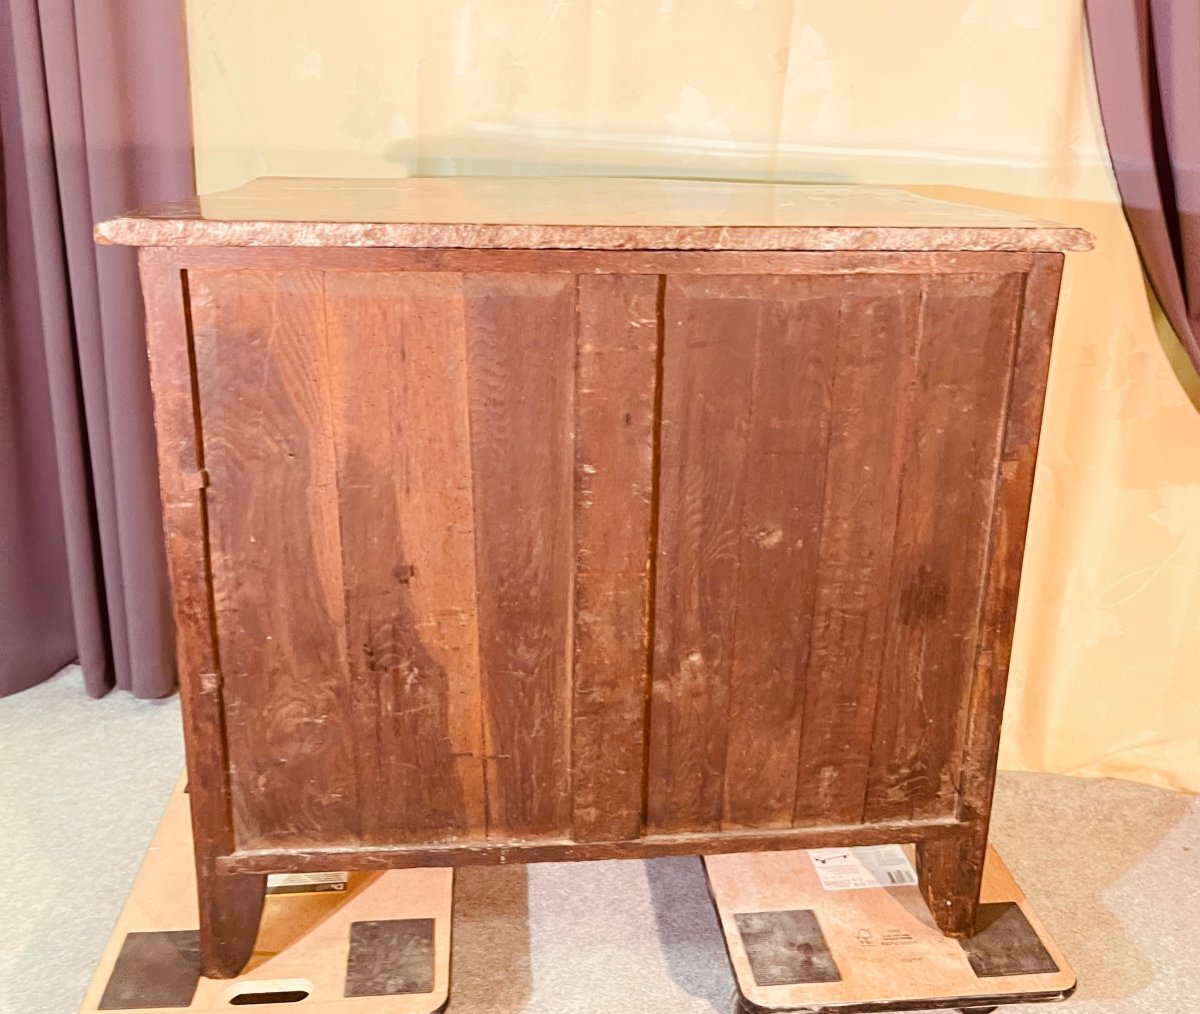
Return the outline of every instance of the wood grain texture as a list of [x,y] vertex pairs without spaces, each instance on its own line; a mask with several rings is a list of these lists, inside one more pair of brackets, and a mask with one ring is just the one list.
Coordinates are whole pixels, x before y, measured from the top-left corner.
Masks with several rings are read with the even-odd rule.
[[216,861],[208,860],[198,869],[197,896],[201,922],[200,945],[200,965],[202,974],[211,978],[226,979],[236,977],[252,956],[266,897],[266,875],[233,873],[217,869]]
[[830,401],[840,305],[846,287],[840,277],[730,280],[725,298],[737,298],[747,313],[742,339],[753,347],[756,363],[745,467],[745,490],[738,534],[738,583],[730,608],[736,619],[726,735],[728,743],[724,787],[723,823],[725,827],[790,827],[793,819],[806,664],[808,660],[818,564]]
[[1038,258],[1025,283],[988,553],[970,702],[964,739],[958,815],[986,834],[989,820],[1025,542],[1063,260],[1062,254],[1047,254]]
[[144,254],[165,519],[180,646],[203,921],[214,975],[240,963],[267,871],[607,858],[918,841],[923,887],[947,933],[970,927],[978,890],[1061,255],[1013,253],[269,249],[150,250]]
[[266,876],[219,873],[215,859],[235,849],[219,657],[209,568],[205,464],[199,406],[193,384],[192,346],[184,278],[168,251],[144,250],[139,253],[154,404],[161,495],[184,726],[200,926],[200,970],[207,976],[224,978],[236,974],[251,954],[266,890]]
[[285,272],[188,272],[197,382],[203,416],[213,590],[219,640],[235,835],[240,846],[287,844],[298,841],[349,842],[360,837],[360,786],[343,617],[344,600],[333,426],[321,275],[310,271]]
[[647,699],[649,684],[649,624],[660,282],[655,276],[581,275],[578,285],[579,340],[576,370],[574,666],[572,708],[573,837],[579,840],[634,838],[641,834]]
[[660,497],[647,810],[647,827],[654,832],[714,830],[721,825],[726,745],[726,723],[735,628],[731,606],[738,580],[740,523],[755,360],[753,338],[746,340],[747,304],[728,296],[728,279],[667,278],[664,300]]
[[462,278],[457,274],[328,272],[323,279],[328,330],[328,367],[334,416],[346,632],[358,759],[362,839],[367,842],[483,837],[486,833],[470,447],[469,443]]
[[846,292],[839,316],[835,370],[829,413],[829,433],[810,655],[805,677],[803,716],[794,817],[795,823],[853,823],[863,819],[872,734],[884,644],[889,574],[897,519],[903,444],[921,335],[924,281],[919,278],[875,278],[857,280]]
[[149,249],[138,252],[144,300],[157,445],[159,478],[185,736],[192,816],[197,857],[231,851],[235,847],[230,826],[231,804],[227,773],[225,727],[213,606],[210,596],[204,460],[199,406],[194,397],[191,360],[192,352],[183,276],[168,251]]
[[366,847],[315,847],[299,849],[268,849],[241,851],[220,860],[220,870],[231,873],[260,873],[294,869],[298,871],[387,869],[421,866],[494,865],[556,861],[585,861],[789,850],[853,845],[865,845],[938,840],[956,833],[961,827],[956,821],[941,820],[924,822],[899,822],[874,825],[833,825],[809,828],[729,830],[689,833],[649,833],[636,840],[578,842],[570,839],[540,840],[494,840],[484,843],[452,843]]
[[927,817],[955,812],[981,595],[1023,277],[1018,274],[931,277],[926,281],[920,354],[904,446],[898,517],[887,605],[887,626],[872,744],[865,820]]
[[566,834],[572,822],[570,733],[572,648],[574,363],[576,335],[574,276],[470,274],[464,280],[481,664],[488,753],[487,780],[488,833],[492,836]]
[[957,814],[964,828],[938,842],[925,843],[917,849],[922,890],[943,933],[954,936],[968,935],[974,929],[990,820],[1001,725],[1036,458],[1063,261],[1061,253],[1041,256],[1025,279],[1000,457],[999,473],[990,529],[970,695],[963,738]]
[[959,832],[935,839],[930,839],[916,843],[916,866],[921,892],[938,927],[947,937],[968,937],[975,928],[986,850],[986,828],[968,827]]

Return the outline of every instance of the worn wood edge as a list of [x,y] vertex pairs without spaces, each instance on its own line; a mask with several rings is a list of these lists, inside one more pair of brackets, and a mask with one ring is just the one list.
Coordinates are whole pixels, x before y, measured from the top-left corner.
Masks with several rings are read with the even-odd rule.
[[146,336],[155,417],[159,481],[184,729],[198,901],[201,912],[200,958],[204,974],[224,978],[236,975],[251,954],[265,895],[265,875],[229,876],[216,869],[217,857],[233,848],[232,801],[220,680],[220,660],[214,610],[205,497],[206,476],[185,277],[169,252],[151,249],[139,251],[139,268],[144,292]]
[[[572,709],[572,835],[577,841],[633,838],[643,833],[645,753],[647,745],[651,636],[650,605],[656,495],[654,465],[658,424],[661,275],[577,275],[576,279],[575,438],[574,538]],[[638,310],[654,314],[650,337],[642,333],[649,318],[636,317]],[[607,461],[608,468],[596,469],[595,460]],[[624,413],[625,428],[616,424]]]
[[[968,633],[966,646],[957,638],[915,642],[903,629],[897,571],[936,560],[947,537],[936,521],[938,510],[926,516],[902,510],[897,539],[898,559],[892,567],[892,617],[898,625],[885,637],[885,672],[875,713],[865,819],[919,819],[938,813],[954,812],[957,801],[977,631],[1007,416],[1014,356],[1020,324],[1027,270],[988,277],[989,295],[984,319],[967,302],[950,309],[960,285],[958,279],[930,278],[928,297],[957,323],[954,327],[971,351],[951,340],[952,353],[940,355],[923,337],[914,398],[931,377],[942,377],[932,390],[967,390],[971,382],[978,385],[961,423],[948,430],[947,444],[932,458],[918,431],[910,428],[905,443],[901,506],[912,479],[926,467],[951,497],[939,512],[953,505],[971,524],[970,550],[943,566],[960,592],[947,608],[959,617],[948,629]],[[915,735],[925,757],[901,804],[889,798],[888,779],[894,775],[899,742]],[[916,650],[922,662],[953,659],[954,686],[936,679],[914,696],[905,673],[917,659]],[[932,708],[943,715],[945,738],[918,731],[917,716],[930,714],[930,703],[922,703],[929,689],[942,706]],[[946,319],[936,310],[921,327],[948,334]],[[956,481],[943,471],[944,454],[961,461]],[[960,352],[985,368],[976,374]],[[963,279],[968,289],[981,279]],[[916,415],[933,408],[932,404],[919,408]],[[943,622],[952,612],[940,614]]]
[[966,824],[975,825],[986,840],[990,818],[1021,577],[1028,516],[1031,503],[1064,258],[1064,254],[1049,253],[1037,258],[1026,280],[1013,355],[1013,369],[1000,458],[1000,477],[995,500],[979,614],[981,634],[977,646],[967,714],[957,818]]
[[325,247],[424,247],[490,249],[632,250],[767,250],[790,251],[875,250],[884,251],[1085,251],[1092,248],[1093,237],[1085,230],[1063,226],[927,226],[655,226],[301,222],[214,220],[180,218],[152,218],[126,214],[96,224],[93,237],[100,244],[142,246]]
[[945,819],[872,825],[835,826],[767,831],[731,831],[691,834],[659,834],[626,841],[579,842],[567,839],[372,847],[344,846],[309,848],[240,850],[218,858],[216,868],[225,873],[253,873],[321,871],[331,869],[372,870],[415,866],[480,865],[633,858],[654,858],[683,855],[804,849],[830,846],[911,843],[941,838],[963,827],[959,820]]
[[469,273],[519,272],[585,274],[699,275],[708,274],[861,274],[1000,273],[1028,271],[1036,255],[1028,251],[918,251],[914,252],[846,251],[808,251],[616,250],[600,251],[515,249],[357,248],[187,246],[154,248],[168,250],[181,268],[214,269],[287,270],[302,268],[333,270],[443,271]]
[[205,830],[207,841],[198,836],[194,844],[198,862],[233,849],[232,808],[225,743],[215,619],[212,607],[204,497],[203,451],[196,391],[193,380],[190,325],[187,317],[186,294],[179,266],[169,250],[146,249],[139,252],[139,266],[145,298],[146,337],[156,424],[159,481],[176,643],[176,655],[185,737],[189,798],[195,828]]
[[950,1010],[954,1011],[1033,1003],[1058,1002],[1068,999],[1075,993],[1076,985],[1067,989],[1013,994],[975,995],[937,1000],[891,1001],[820,1004],[797,1007],[766,1007],[748,999],[736,988],[736,1014],[900,1014],[907,1011],[916,1014],[928,1011]]

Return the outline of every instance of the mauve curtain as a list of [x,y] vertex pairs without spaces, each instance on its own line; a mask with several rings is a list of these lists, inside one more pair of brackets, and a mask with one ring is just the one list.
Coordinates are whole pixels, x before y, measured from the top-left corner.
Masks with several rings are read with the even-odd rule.
[[1103,124],[1126,215],[1151,283],[1166,314],[1195,367],[1200,371],[1200,0],[1087,0],[1087,17]]
[[94,247],[91,232],[95,221],[135,206],[178,199],[192,193],[193,178],[183,10],[178,0],[0,0],[0,163],[3,217],[0,221],[0,695],[31,686],[76,657],[82,665],[87,692],[98,697],[115,686],[148,698],[170,693],[174,679],[146,356],[135,256],[127,249]]

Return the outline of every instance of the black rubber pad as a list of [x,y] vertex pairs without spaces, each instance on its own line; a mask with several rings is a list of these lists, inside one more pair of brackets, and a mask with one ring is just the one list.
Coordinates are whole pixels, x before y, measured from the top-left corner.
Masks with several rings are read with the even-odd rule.
[[814,913],[810,910],[783,911],[735,914],[736,923],[749,960],[756,984],[761,987],[769,986],[840,981],[841,977]]
[[987,977],[1054,973],[1060,970],[1019,906],[1012,902],[980,904],[975,935],[960,942],[977,977]]
[[350,946],[344,995],[348,997],[376,996],[431,993],[434,987],[434,918],[354,922],[350,927]]
[[187,1008],[193,1000],[200,974],[198,930],[130,933],[126,937],[100,1002],[99,1010],[129,1010],[159,1008]]

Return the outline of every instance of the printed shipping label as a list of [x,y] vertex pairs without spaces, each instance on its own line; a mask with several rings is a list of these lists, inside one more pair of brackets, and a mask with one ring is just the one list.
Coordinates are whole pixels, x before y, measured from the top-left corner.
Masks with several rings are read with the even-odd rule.
[[823,888],[828,891],[880,888],[915,885],[918,881],[917,874],[899,845],[887,845],[844,849],[831,848],[807,850]]

